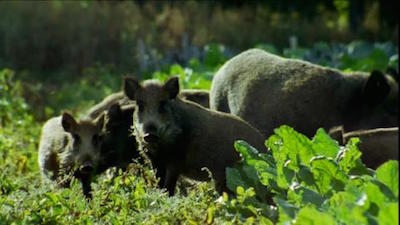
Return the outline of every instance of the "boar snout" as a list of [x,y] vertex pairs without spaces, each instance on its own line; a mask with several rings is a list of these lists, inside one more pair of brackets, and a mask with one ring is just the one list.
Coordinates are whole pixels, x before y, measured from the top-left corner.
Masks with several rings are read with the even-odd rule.
[[143,138],[144,138],[144,141],[148,143],[153,143],[157,141],[159,137],[157,135],[149,133],[146,133]]
[[82,174],[89,174],[93,172],[94,170],[94,166],[92,162],[85,162],[85,163],[81,165],[79,169]]
[[153,123],[149,123],[144,126],[144,133],[143,137],[146,142],[149,143],[153,143],[157,141],[159,137],[158,134],[156,125]]

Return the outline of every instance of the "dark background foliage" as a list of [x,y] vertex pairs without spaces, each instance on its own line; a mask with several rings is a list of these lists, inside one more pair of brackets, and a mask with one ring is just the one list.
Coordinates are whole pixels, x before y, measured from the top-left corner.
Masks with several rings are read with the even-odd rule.
[[0,67],[9,67],[13,69],[33,71],[44,78],[49,78],[48,72],[67,71],[69,76],[79,76],[86,67],[92,67],[97,63],[114,65],[120,72],[152,72],[168,64],[175,62],[184,65],[192,58],[202,58],[205,45],[211,43],[222,43],[234,53],[264,43],[269,43],[280,49],[288,46],[294,38],[299,45],[307,47],[316,42],[348,42],[355,39],[370,41],[391,41],[397,43],[398,35],[397,2],[364,0],[356,1],[341,0],[297,1],[246,1],[242,0],[204,1],[181,1],[177,0],[159,1],[136,1],[2,1],[0,5]]

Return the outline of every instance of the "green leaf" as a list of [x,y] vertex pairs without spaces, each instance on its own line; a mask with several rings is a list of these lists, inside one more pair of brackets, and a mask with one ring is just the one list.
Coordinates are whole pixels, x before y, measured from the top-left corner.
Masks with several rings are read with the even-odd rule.
[[370,205],[366,194],[358,189],[355,185],[351,185],[348,187],[346,187],[346,191],[335,193],[329,200],[329,210],[334,214],[338,221],[344,224],[368,224],[367,219],[364,214],[365,214]]
[[237,152],[238,151],[240,153],[244,160],[248,161],[249,160],[259,158],[261,158],[257,155],[259,154],[258,150],[251,146],[246,142],[242,140],[237,140],[239,141],[235,141],[234,146]]
[[376,171],[376,178],[388,187],[390,188],[390,189],[396,197],[397,199],[398,197],[399,187],[398,183],[399,177],[399,172],[398,161],[392,160],[390,160],[379,167]]
[[279,208],[279,222],[282,223],[289,222],[294,219],[297,211],[298,211],[298,207],[290,203],[279,197],[275,197],[274,200]]
[[330,137],[325,131],[325,130],[321,128],[319,129],[318,129],[316,134],[312,140],[312,149],[314,150],[314,154],[317,155],[321,155],[334,158],[337,154],[338,152],[340,147],[337,142]]
[[318,193],[310,189],[304,187],[298,186],[299,187],[294,187],[288,190],[288,200],[292,200],[292,201],[296,202],[296,206],[303,206],[308,204],[312,204],[316,207],[320,207],[326,199]]
[[324,157],[315,157],[311,162],[311,171],[313,174],[321,194],[326,194],[333,191],[342,191],[348,178],[339,168],[335,161],[333,159]]
[[334,219],[332,215],[325,213],[319,211],[313,207],[309,206],[305,206],[307,207],[302,208],[298,213],[294,224],[305,225],[318,225],[322,224],[327,225],[334,225],[336,224]]
[[[309,161],[314,155],[312,148],[311,141],[304,135],[297,132],[292,128],[288,126],[284,125],[277,129],[273,130],[278,136],[282,138],[283,145],[280,149],[282,154],[286,155],[288,160],[290,160],[289,168],[293,170],[298,171],[298,166],[300,162],[306,165],[309,165]],[[281,155],[280,160],[285,159],[279,163],[286,163],[286,157],[282,156]],[[278,161],[277,159],[274,160]]]
[[351,138],[346,145],[346,147],[340,151],[337,155],[336,160],[337,161],[340,168],[346,173],[353,175],[357,175],[370,174],[366,167],[362,162],[360,156],[361,158],[361,153],[358,149],[359,139],[357,138]]
[[231,191],[236,192],[237,187],[241,186],[242,187],[246,189],[250,188],[251,186],[251,181],[246,178],[241,171],[237,168],[226,168],[226,178],[227,186]]
[[389,203],[380,208],[378,217],[378,221],[380,225],[388,225],[399,224],[399,207],[398,202],[394,203]]

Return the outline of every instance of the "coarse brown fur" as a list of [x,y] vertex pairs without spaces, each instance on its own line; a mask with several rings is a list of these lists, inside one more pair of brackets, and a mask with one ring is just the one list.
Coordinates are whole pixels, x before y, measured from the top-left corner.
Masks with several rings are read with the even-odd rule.
[[43,181],[58,184],[62,186],[69,186],[69,180],[60,181],[66,175],[71,174],[81,180],[84,194],[90,198],[90,184],[92,176],[96,169],[100,158],[100,152],[101,138],[104,120],[104,115],[93,121],[81,121],[77,122],[71,115],[64,112],[62,116],[49,119],[44,125],[42,129],[39,148],[39,154],[38,161]]
[[286,124],[311,137],[320,126],[326,129],[343,124],[346,130],[355,130],[379,127],[387,127],[398,126],[398,85],[395,80],[376,71],[369,76],[365,73],[344,74],[337,70],[320,66],[299,60],[283,58],[258,49],[250,49],[234,57],[224,64],[214,76],[210,93],[210,109],[231,113],[242,118],[260,130],[264,136],[268,136],[272,134],[274,128]]
[[209,108],[209,92],[205,90],[187,89],[183,90],[179,93],[179,94],[182,99],[183,99],[197,103],[206,108]]
[[182,99],[178,96],[179,90],[178,77],[171,78],[163,85],[156,81],[146,81],[142,84],[132,78],[126,78],[124,90],[126,95],[131,99],[136,101],[137,106],[134,115],[134,131],[140,147],[144,149],[157,171],[157,175],[161,178],[161,187],[167,188],[170,195],[174,194],[177,179],[181,175],[197,180],[206,180],[209,174],[201,168],[207,167],[211,172],[215,181],[216,189],[220,192],[226,190],[225,171],[226,167],[231,166],[239,160],[239,155],[234,149],[234,141],[240,139],[244,140],[262,152],[266,151],[262,135],[248,123],[235,116],[207,109],[198,104]]

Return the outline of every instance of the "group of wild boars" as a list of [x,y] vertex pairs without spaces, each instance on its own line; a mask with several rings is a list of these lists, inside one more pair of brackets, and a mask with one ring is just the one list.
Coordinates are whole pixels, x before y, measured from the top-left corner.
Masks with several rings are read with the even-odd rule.
[[359,148],[362,153],[361,157],[363,162],[369,167],[375,169],[380,165],[390,159],[398,160],[399,152],[399,131],[398,127],[384,128],[380,128],[347,132],[345,132],[341,126],[330,131],[331,136],[332,136],[338,141],[340,145],[344,145],[352,138],[359,138],[360,141]]
[[258,49],[250,49],[232,58],[222,66],[213,78],[210,94],[210,109],[231,113],[242,118],[261,131],[264,137],[271,135],[274,129],[285,123],[298,131],[311,137],[320,126],[327,130],[334,126],[343,125],[347,131],[383,127],[393,127],[398,125],[398,85],[394,79],[375,70],[369,75],[361,72],[345,74],[337,70],[294,59],[286,59]]
[[178,78],[172,77],[163,84],[153,80],[144,81],[141,85],[136,79],[126,78],[124,82],[124,91],[127,97],[136,102],[136,106],[134,114],[134,130],[139,147],[143,150],[152,163],[160,180],[160,186],[167,189],[170,195],[174,194],[177,179],[181,175],[197,180],[204,180],[208,179],[208,173],[201,168],[207,167],[214,178],[217,191],[221,192],[226,189],[225,167],[231,166],[239,160],[239,155],[234,149],[234,141],[240,139],[246,141],[261,151],[266,151],[264,144],[264,139],[258,131],[246,122],[235,116],[210,110],[198,104],[182,99],[179,95],[179,85]]
[[[45,180],[49,178],[56,183],[61,184],[60,177],[71,173],[77,178],[81,180],[84,194],[90,198],[90,184],[93,176],[103,172],[109,168],[114,167],[126,170],[127,166],[135,159],[144,162],[139,155],[138,146],[135,137],[132,133],[133,118],[133,114],[135,106],[134,102],[125,96],[123,92],[118,92],[108,96],[102,101],[89,109],[84,120],[77,122],[71,115],[66,113],[59,117],[53,118],[47,121],[43,127],[39,150],[39,165],[42,172],[42,176]],[[208,92],[200,90],[186,90],[179,94],[182,98],[190,100],[204,106],[208,107]],[[60,186],[68,186],[70,180],[64,180]]]
[[[142,163],[140,151],[150,160],[160,180],[160,187],[168,189],[169,195],[174,195],[176,183],[180,175],[197,180],[207,180],[210,174],[202,168],[208,168],[215,181],[216,190],[221,193],[226,190],[225,169],[241,159],[233,147],[236,140],[244,140],[262,152],[267,152],[263,142],[275,129],[284,123],[311,137],[320,126],[326,129],[343,124],[345,131],[366,130],[339,134],[338,140],[346,141],[353,136],[358,136],[361,140],[360,148],[363,153],[363,160],[369,166],[374,168],[376,163],[398,156],[398,140],[398,128],[395,132],[387,128],[398,126],[398,85],[394,79],[374,70],[370,75],[363,73],[344,74],[340,71],[316,65],[301,60],[285,59],[253,48],[236,56],[223,65],[214,77],[210,94],[206,91],[196,90],[186,90],[180,91],[178,78],[172,77],[163,84],[157,81],[149,80],[142,83],[133,78],[128,77],[124,79],[123,91],[112,94],[88,111],[87,120],[77,121],[70,115],[65,113],[60,117],[50,119],[43,127],[39,150],[39,162],[43,177],[55,181],[63,174],[71,173],[81,180],[85,196],[90,196],[90,181],[93,175],[112,167],[116,167],[125,170],[132,159],[138,158]],[[371,130],[379,127],[383,129]]]
[[61,186],[69,186],[69,179],[63,180],[67,174],[72,175],[81,181],[84,194],[90,198],[90,185],[93,174],[95,174],[101,157],[100,152],[100,148],[102,140],[102,130],[104,122],[104,116],[101,116],[95,120],[87,120],[77,121],[68,113],[63,113],[62,116],[56,117],[51,119],[46,122],[42,129],[39,150],[39,165],[43,179],[47,180]]

